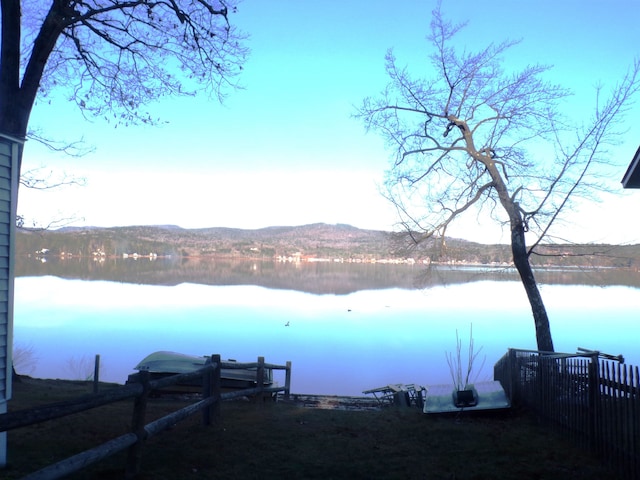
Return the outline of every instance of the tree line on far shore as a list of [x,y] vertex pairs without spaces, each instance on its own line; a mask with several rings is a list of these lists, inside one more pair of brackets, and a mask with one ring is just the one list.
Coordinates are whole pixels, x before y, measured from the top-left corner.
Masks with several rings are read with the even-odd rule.
[[[394,234],[390,232],[360,229],[347,225],[312,224],[288,227],[273,227],[251,230],[225,228],[191,229],[163,226],[139,226],[104,228],[69,228],[48,231],[18,230],[15,253],[19,256],[120,257],[136,254],[141,256],[210,257],[268,259],[287,258],[369,261],[413,259],[418,262],[462,263],[492,265],[511,265],[511,247],[505,244],[489,245],[451,238],[446,240],[446,247],[435,241],[421,244],[410,249],[399,247]],[[640,245],[598,245],[550,244],[540,246],[532,261],[535,266],[590,267],[640,268]]]

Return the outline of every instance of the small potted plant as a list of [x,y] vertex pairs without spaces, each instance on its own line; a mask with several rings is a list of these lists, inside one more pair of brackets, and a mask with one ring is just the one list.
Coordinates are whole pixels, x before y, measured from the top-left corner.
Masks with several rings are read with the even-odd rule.
[[[471,326],[467,361],[466,366],[466,372],[463,374],[462,347],[462,342],[456,329],[456,350],[455,355],[449,352],[445,352],[454,387],[452,394],[452,399],[455,406],[459,408],[464,408],[476,406],[478,402],[478,395],[473,385],[469,383],[471,375],[474,370],[474,365],[482,348],[475,352],[472,331],[472,326]],[[482,369],[483,361],[478,372]]]

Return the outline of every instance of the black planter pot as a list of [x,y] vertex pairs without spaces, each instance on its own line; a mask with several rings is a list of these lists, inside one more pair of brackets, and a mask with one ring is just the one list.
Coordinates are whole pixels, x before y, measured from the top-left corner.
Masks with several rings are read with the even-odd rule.
[[453,401],[455,406],[459,408],[464,408],[476,406],[478,402],[478,396],[476,391],[474,387],[470,386],[463,390],[455,390],[453,393]]

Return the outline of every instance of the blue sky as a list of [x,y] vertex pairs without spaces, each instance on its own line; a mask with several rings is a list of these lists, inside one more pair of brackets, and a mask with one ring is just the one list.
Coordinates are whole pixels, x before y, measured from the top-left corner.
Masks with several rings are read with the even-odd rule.
[[[81,158],[67,158],[29,141],[25,154],[25,169],[41,167],[86,178],[86,186],[43,192],[21,190],[19,212],[44,224],[51,218],[76,216],[75,225],[110,226],[152,224],[175,224],[187,228],[219,226],[246,228],[313,223],[347,223],[358,227],[391,230],[396,220],[394,210],[377,192],[390,158],[381,141],[351,116],[364,97],[378,93],[385,87],[384,54],[392,46],[399,60],[415,72],[424,71],[430,47],[425,39],[435,1],[332,1],[318,2],[245,0],[231,20],[250,36],[247,44],[252,50],[241,81],[245,89],[230,92],[223,106],[208,97],[169,99],[147,107],[151,113],[169,122],[159,127],[114,127],[99,120],[87,121],[64,100],[35,106],[31,124],[48,136],[72,141],[82,138],[95,151]],[[458,45],[472,50],[507,39],[523,39],[507,56],[507,69],[537,63],[555,65],[549,77],[576,92],[567,110],[577,118],[589,113],[594,102],[593,86],[599,81],[612,85],[640,53],[640,31],[635,24],[640,13],[637,1],[516,1],[443,1],[443,12],[454,21],[469,20]],[[640,243],[640,227],[629,225],[624,216],[640,207],[640,192],[627,192],[621,196],[606,196],[596,203],[582,206],[571,219],[572,240]],[[620,192],[619,182],[640,141],[640,105],[627,117],[629,129],[623,143],[610,152],[617,169],[611,172],[613,186]],[[474,218],[449,231],[453,235],[480,241],[508,241],[508,236],[489,222],[478,225]]]

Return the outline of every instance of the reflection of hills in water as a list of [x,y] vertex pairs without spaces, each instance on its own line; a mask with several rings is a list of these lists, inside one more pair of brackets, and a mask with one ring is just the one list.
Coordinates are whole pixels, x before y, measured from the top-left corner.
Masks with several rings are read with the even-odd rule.
[[[213,285],[253,285],[276,289],[296,290],[316,294],[347,294],[360,290],[370,290],[396,288],[408,289],[425,288],[442,285],[490,280],[495,281],[519,281],[514,269],[483,267],[460,267],[389,264],[317,262],[287,263],[267,261],[185,259],[180,258],[138,259],[109,259],[99,262],[82,258],[60,259],[56,257],[48,258],[46,262],[32,257],[16,257],[16,276],[34,276],[51,275],[67,279],[96,280],[155,285],[176,285],[182,283]],[[574,269],[540,269],[535,274],[539,283],[604,286],[619,285],[640,288],[640,273],[622,269]]]

